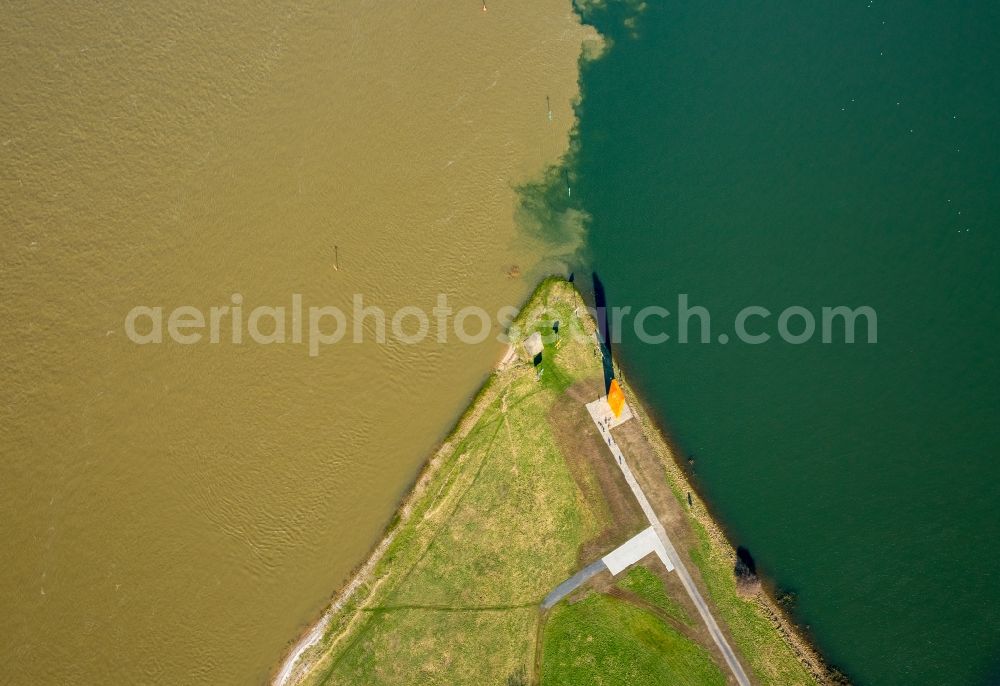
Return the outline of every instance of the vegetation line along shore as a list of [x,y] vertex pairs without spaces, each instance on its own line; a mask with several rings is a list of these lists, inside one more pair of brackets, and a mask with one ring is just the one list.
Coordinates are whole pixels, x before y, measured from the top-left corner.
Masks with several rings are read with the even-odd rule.
[[[616,576],[602,571],[548,610],[539,603],[558,584],[648,526],[583,405],[604,394],[604,366],[595,323],[574,285],[559,277],[548,277],[537,287],[511,328],[512,348],[483,385],[446,440],[427,463],[379,543],[320,618],[289,651],[271,682],[277,686],[333,684],[463,684],[504,683],[510,686],[610,683],[726,684],[728,671],[722,656],[676,576],[650,557]],[[627,384],[623,385],[635,418],[614,429],[616,439],[694,580],[755,684],[827,684],[839,681],[758,584],[736,583],[736,553],[687,481],[671,447]],[[528,354],[522,342],[536,331],[545,336],[541,355]]]
[[772,595],[772,590],[752,582],[750,588],[740,589],[739,563],[736,551],[722,527],[691,482],[678,452],[659,423],[652,419],[650,413],[627,381],[620,380],[620,384],[640,424],[644,435],[663,460],[668,483],[677,498],[682,502],[691,497],[687,510],[694,528],[707,539],[710,558],[698,564],[702,574],[706,575],[706,566],[715,569],[721,577],[730,576],[737,587],[737,597],[748,599],[790,646],[812,677],[822,684],[848,685],[849,680],[835,668],[827,664],[816,648],[784,608]]

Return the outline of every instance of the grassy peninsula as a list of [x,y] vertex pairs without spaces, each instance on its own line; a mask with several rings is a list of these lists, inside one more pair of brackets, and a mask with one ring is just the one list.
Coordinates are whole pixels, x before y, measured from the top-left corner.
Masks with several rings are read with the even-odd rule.
[[[562,581],[649,526],[583,405],[603,394],[602,360],[592,321],[577,290],[563,279],[549,278],[537,288],[512,328],[513,350],[485,384],[446,442],[433,456],[372,557],[340,595],[276,681],[282,684],[501,684],[505,685],[668,684],[712,685],[732,683],[732,676],[678,579],[652,555],[614,578],[606,570],[547,611],[540,608],[541,599]],[[771,601],[759,591],[739,594],[733,572],[735,554],[696,496],[688,503],[690,489],[667,444],[626,386],[631,408],[638,415],[613,431],[635,474],[751,679],[760,684],[826,684],[822,663],[787,627]],[[519,343],[536,330],[546,338],[540,366],[536,368]]]

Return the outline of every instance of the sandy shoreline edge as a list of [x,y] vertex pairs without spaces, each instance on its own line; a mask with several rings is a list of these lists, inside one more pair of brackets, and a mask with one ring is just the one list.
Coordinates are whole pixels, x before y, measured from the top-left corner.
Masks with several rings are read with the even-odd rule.
[[[421,468],[413,484],[395,512],[380,539],[367,556],[364,562],[348,575],[346,583],[335,594],[331,602],[314,623],[310,624],[300,638],[288,648],[273,676],[268,682],[272,686],[292,686],[300,681],[303,671],[308,668],[310,662],[300,662],[305,653],[320,642],[333,617],[342,609],[362,585],[371,579],[371,575],[404,524],[408,521],[412,511],[412,505],[423,493],[428,483],[436,474],[439,467],[450,454],[457,439],[461,439],[475,423],[482,410],[481,402],[494,376],[501,372],[516,359],[516,344],[511,343],[501,358],[486,377],[445,439]],[[520,311],[525,311],[543,289],[552,277],[541,280],[522,305]]]
[[[516,343],[511,343],[507,350],[485,379],[445,439],[419,471],[413,485],[401,502],[382,536],[362,563],[353,571],[322,613],[287,650],[268,683],[272,686],[293,686],[301,681],[313,664],[307,653],[320,643],[335,616],[343,609],[361,587],[372,579],[372,574],[412,513],[414,504],[424,493],[428,484],[451,453],[456,442],[461,440],[475,424],[482,411],[488,391],[495,377],[516,359]],[[671,488],[691,493],[696,506],[688,512],[708,533],[712,551],[729,561],[730,566],[735,562],[736,553],[723,528],[712,515],[706,502],[691,483],[667,432],[657,422],[628,382],[619,378],[622,387],[645,436],[660,460]],[[800,662],[820,684],[838,684],[829,667],[815,646],[765,588],[761,588],[752,599],[793,651]],[[543,278],[522,305],[520,311],[527,311],[552,280],[564,281],[561,276]]]

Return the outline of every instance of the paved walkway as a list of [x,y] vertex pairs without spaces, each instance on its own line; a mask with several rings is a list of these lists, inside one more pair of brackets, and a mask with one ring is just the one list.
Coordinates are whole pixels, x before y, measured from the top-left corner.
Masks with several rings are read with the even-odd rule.
[[621,450],[615,441],[608,426],[615,426],[625,420],[609,421],[609,415],[614,419],[610,412],[606,398],[602,397],[586,405],[593,420],[619,466],[628,484],[664,548],[668,559],[674,566],[681,582],[701,616],[708,630],[740,686],[750,686],[750,682],[742,666],[711,613],[708,607],[667,535],[660,521],[631,470]]
[[669,571],[673,571],[674,567],[667,556],[666,552],[654,530],[650,526],[601,559],[613,575],[617,576],[623,570],[654,552]]
[[668,571],[673,571],[674,567],[666,556],[666,552],[652,528],[649,527],[597,561],[592,563],[559,585],[545,597],[541,605],[543,609],[549,609],[596,574],[606,570],[615,576],[634,563],[655,552]]
[[541,606],[544,609],[549,609],[592,577],[601,572],[607,569],[603,559],[594,562],[578,572],[568,579],[560,584],[543,599]]

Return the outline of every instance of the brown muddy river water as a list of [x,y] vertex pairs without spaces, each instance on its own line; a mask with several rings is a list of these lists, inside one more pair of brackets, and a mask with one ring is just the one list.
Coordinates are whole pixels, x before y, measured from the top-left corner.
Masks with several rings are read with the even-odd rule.
[[430,337],[414,346],[391,341],[352,343],[349,336],[311,356],[305,342],[234,342],[224,323],[219,342],[134,344],[125,333],[125,317],[134,306],[191,307],[206,313],[240,295],[245,318],[257,306],[332,306],[350,312],[354,293],[391,313],[408,304],[429,312],[443,293],[455,309],[474,303],[490,312],[521,301],[558,247],[540,245],[517,228],[515,186],[538,177],[567,147],[583,30],[566,0],[491,2],[386,3],[349,1],[334,3],[174,3],[107,6],[46,2],[5,6],[0,27],[0,227],[0,381],[0,538],[0,682],[23,684],[253,684],[265,682],[286,648],[370,549],[422,463],[449,428],[504,347],[491,338],[476,346]]

